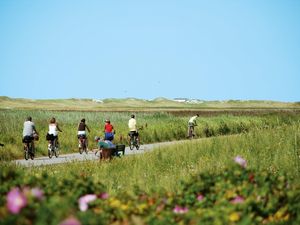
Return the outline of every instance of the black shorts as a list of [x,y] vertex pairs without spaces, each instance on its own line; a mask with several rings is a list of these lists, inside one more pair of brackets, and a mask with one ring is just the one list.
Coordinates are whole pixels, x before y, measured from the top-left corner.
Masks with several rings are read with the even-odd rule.
[[58,136],[55,136],[52,134],[47,133],[46,138],[46,140],[51,141],[55,141],[53,140],[58,139]]
[[31,143],[33,140],[34,139],[33,136],[24,136],[22,140],[23,143]]
[[134,136],[138,137],[139,135],[137,131],[131,131],[127,134],[131,137]]

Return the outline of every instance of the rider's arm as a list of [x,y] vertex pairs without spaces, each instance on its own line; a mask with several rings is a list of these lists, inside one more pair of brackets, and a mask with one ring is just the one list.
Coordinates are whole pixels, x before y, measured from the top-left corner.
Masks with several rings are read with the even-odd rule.
[[90,131],[90,130],[88,126],[86,124],[86,127],[88,131],[89,133]]
[[32,125],[33,130],[38,136],[38,133],[35,127],[35,125]]
[[56,124],[57,130],[61,132],[63,131],[59,128],[58,124]]

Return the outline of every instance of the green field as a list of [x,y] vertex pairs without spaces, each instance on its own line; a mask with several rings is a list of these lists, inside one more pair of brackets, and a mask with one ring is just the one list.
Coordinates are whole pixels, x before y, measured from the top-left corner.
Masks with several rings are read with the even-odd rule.
[[[77,126],[81,118],[85,118],[91,130],[89,136],[90,148],[94,148],[95,144],[92,139],[96,136],[103,136],[103,132],[104,122],[106,118],[110,119],[116,130],[115,144],[127,144],[127,136],[128,130],[127,125],[131,112],[101,112],[63,111],[29,110],[0,110],[0,118],[2,122],[0,127],[1,137],[0,141],[6,144],[6,151],[2,149],[0,159],[15,159],[23,157],[22,142],[22,135],[23,123],[28,116],[32,117],[40,136],[40,140],[36,144],[36,148],[37,156],[47,155],[47,142],[45,138],[48,128],[48,123],[51,118],[55,116],[63,132],[59,134],[62,153],[69,153],[77,151]],[[229,113],[212,116],[202,115],[198,120],[198,126],[196,130],[197,137],[201,138],[244,133],[250,131],[268,129],[292,124],[299,119],[299,113],[292,111],[286,112],[273,112],[270,114],[254,115],[234,115]],[[135,112],[139,127],[144,127],[140,130],[141,142],[145,144],[166,141],[181,140],[186,139],[187,133],[187,122],[190,116],[195,115],[190,112],[177,111],[177,113],[163,112],[139,112]]]
[[[1,142],[5,143],[5,147],[1,149],[0,196],[0,224],[60,224],[67,219],[80,224],[239,224],[300,224],[300,115],[296,108],[254,109],[245,106],[244,109],[197,109],[190,110],[185,108],[151,111],[133,109],[105,111],[18,109],[0,109],[0,119],[5,122],[0,124]],[[76,162],[60,165],[25,168],[11,164],[9,160],[23,157],[21,138],[23,122],[28,115],[32,116],[41,137],[36,146],[38,155],[47,155],[45,137],[47,130],[48,121],[52,116],[56,117],[63,131],[60,135],[62,153],[77,152],[76,128],[80,118],[85,117],[92,131],[89,135],[91,140],[95,135],[101,135],[105,118],[109,117],[117,131],[116,142],[125,143],[128,119],[133,111],[136,115],[138,123],[144,127],[140,132],[143,143],[151,143],[176,140],[185,140],[178,144],[158,148],[144,154],[123,157],[115,159],[110,162]],[[201,112],[196,130],[197,140],[186,140],[187,119],[196,112]],[[13,213],[8,199],[18,195],[20,211]],[[248,165],[242,166],[233,160],[239,155]],[[91,198],[89,203],[82,203],[83,199]]]

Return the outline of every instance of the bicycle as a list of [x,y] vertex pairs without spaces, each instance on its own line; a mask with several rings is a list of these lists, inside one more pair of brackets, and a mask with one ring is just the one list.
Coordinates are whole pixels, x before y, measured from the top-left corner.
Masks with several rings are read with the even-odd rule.
[[133,150],[134,148],[135,147],[138,151],[140,147],[140,144],[139,137],[138,137],[132,133],[130,131],[129,133],[129,137],[130,137],[129,142],[129,146],[130,150]]
[[50,141],[49,145],[50,144],[48,147],[48,154],[49,158],[52,158],[54,154],[56,158],[58,157],[60,152],[59,149],[59,144],[57,138],[55,138],[51,140]]
[[24,139],[24,157],[26,161],[27,159],[28,161],[29,157],[33,160],[35,155],[35,151],[33,143],[33,140],[31,139]]
[[78,149],[79,147],[79,152],[81,155],[84,151],[87,155],[88,154],[87,141],[87,137],[84,135],[79,135],[79,144]]
[[195,136],[195,134],[194,127],[198,125],[192,125],[194,126],[189,125],[188,130],[188,137],[189,139],[193,139]]

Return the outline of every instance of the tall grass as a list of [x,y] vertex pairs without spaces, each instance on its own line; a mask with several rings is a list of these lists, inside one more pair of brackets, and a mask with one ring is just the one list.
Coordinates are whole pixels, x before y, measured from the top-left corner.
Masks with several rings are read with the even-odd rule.
[[[86,118],[87,123],[91,129],[89,136],[90,149],[96,144],[93,141],[94,136],[103,136],[104,120],[109,117],[116,130],[115,143],[119,143],[126,144],[128,130],[127,125],[131,112],[87,112],[28,110],[0,110],[0,134],[1,132],[0,142],[5,142],[5,151],[2,147],[0,159],[7,159],[22,158],[22,132],[24,120],[30,115],[35,123],[40,135],[40,139],[36,144],[37,156],[47,155],[47,143],[45,138],[48,128],[48,122],[51,117],[55,117],[63,131],[59,136],[62,153],[69,153],[77,151],[77,126],[81,118]],[[196,127],[196,135],[199,137],[208,137],[232,134],[244,133],[253,130],[270,129],[299,122],[300,116],[296,115],[275,114],[267,116],[244,116],[222,115],[211,117],[202,117],[198,119],[198,127]],[[181,116],[175,116],[171,114],[162,112],[136,112],[138,127],[143,127],[140,131],[141,143],[150,143],[185,139],[187,134],[187,121],[191,115]]]
[[179,182],[189,179],[191,175],[208,171],[215,173],[223,172],[226,168],[233,160],[235,156],[239,155],[243,157],[247,160],[247,166],[258,172],[267,171],[275,173],[282,172],[286,173],[297,182],[299,182],[300,174],[299,166],[300,144],[300,122],[293,125],[288,125],[268,130],[254,131],[244,134],[185,141],[180,144],[166,146],[158,148],[151,152],[140,155],[126,156],[120,159],[115,159],[109,163],[96,161],[92,162],[76,162],[63,165],[57,165],[27,169],[28,177],[37,175],[46,172],[53,176],[66,177],[68,173],[76,171],[87,176],[91,176],[105,184],[108,191],[114,193],[118,193],[124,190],[133,190],[138,187],[147,192],[157,191],[164,189],[168,191],[175,191],[178,186]]

